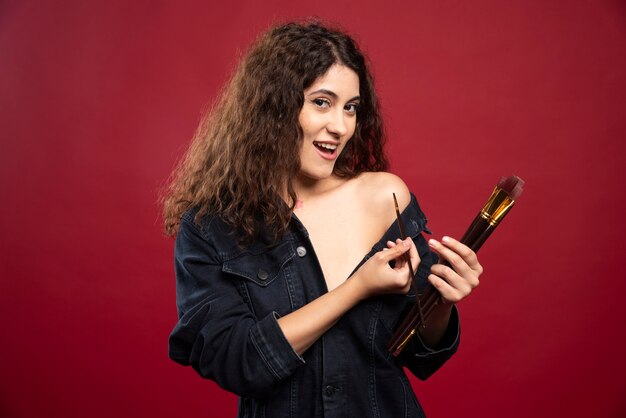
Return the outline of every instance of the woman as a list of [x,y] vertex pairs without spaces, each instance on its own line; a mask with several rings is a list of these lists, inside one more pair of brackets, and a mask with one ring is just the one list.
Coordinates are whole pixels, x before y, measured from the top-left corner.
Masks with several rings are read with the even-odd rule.
[[[239,417],[423,416],[402,366],[423,380],[437,370],[456,350],[459,336],[458,317],[454,305],[476,286],[482,269],[473,252],[452,238],[427,242],[422,236],[426,220],[415,199],[400,178],[386,172],[381,119],[371,77],[362,54],[349,36],[314,23],[289,24],[269,30],[246,55],[176,172],[165,205],[166,231],[176,235],[175,259],[179,321],[170,337],[170,357],[240,396]],[[427,279],[448,303],[439,304],[425,326],[396,359],[384,348],[401,316],[415,299],[404,255],[408,253],[424,286]],[[392,194],[397,194],[409,237],[404,242],[398,238]],[[432,250],[451,263],[452,269],[436,263]]]

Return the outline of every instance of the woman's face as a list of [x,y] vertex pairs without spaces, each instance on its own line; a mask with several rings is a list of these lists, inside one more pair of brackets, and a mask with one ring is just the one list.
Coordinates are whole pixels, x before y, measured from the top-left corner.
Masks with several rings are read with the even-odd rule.
[[329,177],[333,172],[335,161],[354,133],[356,124],[356,115],[359,102],[359,77],[354,71],[343,65],[334,64],[324,75],[320,77],[308,88],[304,92],[304,103],[299,116],[299,120],[304,135],[300,155],[301,169],[300,174],[308,178],[317,180]]

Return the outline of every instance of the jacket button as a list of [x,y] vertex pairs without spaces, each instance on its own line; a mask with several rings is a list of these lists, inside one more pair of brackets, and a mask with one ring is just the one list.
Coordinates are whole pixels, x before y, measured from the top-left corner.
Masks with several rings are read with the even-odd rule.
[[267,280],[267,279],[269,276],[268,272],[262,269],[260,269],[257,274],[258,278],[261,280]]
[[296,251],[299,257],[303,257],[305,256],[307,252],[305,247],[301,246],[300,246],[296,248]]
[[333,386],[329,385],[325,387],[325,392],[327,396],[332,396],[335,392],[335,388]]

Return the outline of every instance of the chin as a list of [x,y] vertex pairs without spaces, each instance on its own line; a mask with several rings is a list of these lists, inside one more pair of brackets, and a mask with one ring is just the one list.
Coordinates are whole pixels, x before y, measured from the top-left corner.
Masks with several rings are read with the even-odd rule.
[[301,169],[300,176],[312,180],[322,180],[327,179],[333,176],[334,170],[334,164],[332,167],[323,169],[321,168],[310,170],[312,169]]

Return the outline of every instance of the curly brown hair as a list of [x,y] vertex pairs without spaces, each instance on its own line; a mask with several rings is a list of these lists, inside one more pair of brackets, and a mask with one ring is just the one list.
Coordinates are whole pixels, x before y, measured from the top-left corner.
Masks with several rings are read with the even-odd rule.
[[[217,215],[240,232],[244,242],[252,240],[261,228],[278,238],[286,231],[297,198],[291,182],[300,170],[299,156],[303,135],[298,118],[304,102],[304,90],[336,64],[341,64],[353,70],[359,77],[361,98],[358,110],[355,133],[337,160],[334,169],[336,175],[349,178],[365,171],[382,171],[388,167],[383,150],[384,139],[382,121],[372,79],[363,55],[354,40],[346,34],[316,22],[290,23],[272,28],[260,37],[243,59],[211,111],[199,126],[189,149],[172,175],[169,187],[163,198],[165,233],[175,236],[182,215],[191,208],[196,208],[195,222],[208,213]],[[284,202],[286,192],[291,202]]]

